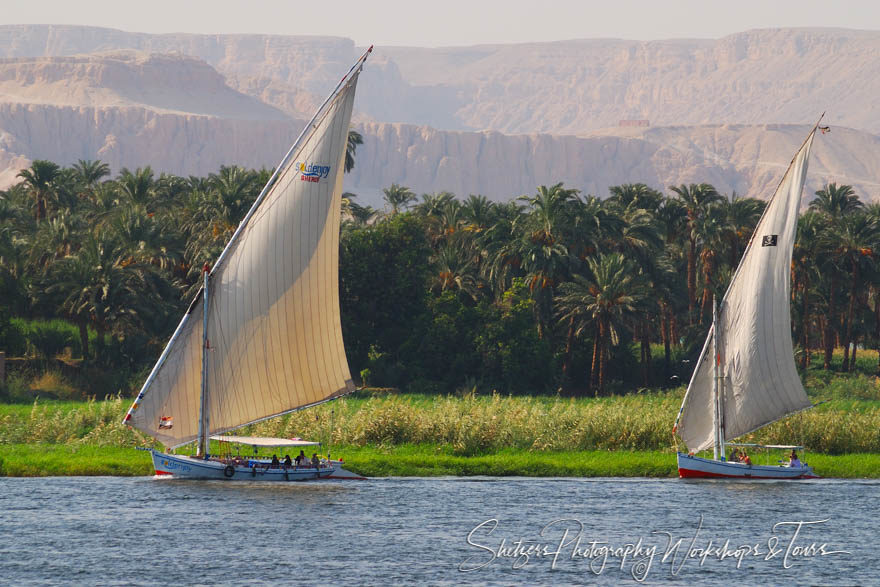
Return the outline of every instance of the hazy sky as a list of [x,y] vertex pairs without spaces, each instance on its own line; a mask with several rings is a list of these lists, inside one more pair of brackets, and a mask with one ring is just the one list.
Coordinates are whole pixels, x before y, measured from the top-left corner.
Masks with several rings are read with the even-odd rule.
[[752,28],[799,27],[833,27],[880,30],[880,3],[876,0],[650,0],[483,1],[479,0],[317,0],[309,3],[301,0],[138,0],[13,0],[3,7],[0,24],[74,24],[100,26],[140,32],[249,33],[329,35],[352,38],[357,44],[439,46],[519,42],[608,37],[643,40],[674,38],[716,38]]

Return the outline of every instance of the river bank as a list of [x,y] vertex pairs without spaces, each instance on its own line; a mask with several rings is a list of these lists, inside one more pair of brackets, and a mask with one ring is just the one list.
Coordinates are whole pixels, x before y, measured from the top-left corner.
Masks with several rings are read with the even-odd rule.
[[[676,477],[675,454],[670,451],[585,451],[533,452],[518,450],[506,450],[494,453],[469,456],[456,455],[450,446],[405,445],[394,447],[334,447],[332,456],[344,459],[347,469],[368,477],[495,476],[552,477]],[[145,476],[154,474],[148,452],[130,448],[47,444],[17,445],[0,446],[0,476],[14,477],[61,476]],[[808,453],[805,458],[821,477],[844,478],[880,478],[880,454],[852,454],[832,456]],[[770,464],[773,456],[757,456],[755,464]]]
[[[675,444],[670,430],[685,390],[681,389],[596,398],[545,396],[511,396],[467,393],[451,395],[406,394],[388,390],[371,390],[327,404],[243,428],[237,434],[286,438],[299,437],[321,442],[336,457],[342,456],[350,469],[367,477],[474,475],[572,477],[676,477],[675,451],[685,447]],[[121,423],[130,400],[117,397],[99,401],[36,400],[32,403],[0,403],[0,476],[152,475],[149,454],[134,448],[160,447],[151,438]],[[764,444],[798,444],[808,447],[806,459],[822,477],[880,478],[880,380],[862,375],[848,377],[830,376],[825,381],[809,378],[807,387],[813,401],[828,400],[814,409],[789,417],[739,440]],[[751,455],[755,464],[774,464],[780,455]]]

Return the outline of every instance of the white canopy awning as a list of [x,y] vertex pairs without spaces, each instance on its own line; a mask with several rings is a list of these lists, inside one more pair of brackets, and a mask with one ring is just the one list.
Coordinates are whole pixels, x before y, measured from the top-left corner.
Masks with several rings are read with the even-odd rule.
[[209,437],[213,440],[224,442],[236,443],[264,447],[288,447],[311,446],[321,446],[320,442],[307,441],[297,438],[290,439],[266,437],[236,436],[218,435]]

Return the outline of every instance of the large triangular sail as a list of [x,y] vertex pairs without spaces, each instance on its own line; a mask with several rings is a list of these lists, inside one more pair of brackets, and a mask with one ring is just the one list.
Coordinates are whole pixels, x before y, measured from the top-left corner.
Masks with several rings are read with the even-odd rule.
[[677,431],[690,451],[696,452],[712,447],[714,442],[713,355],[717,355],[719,363],[723,441],[732,439],[811,406],[794,364],[790,319],[790,270],[801,196],[806,176],[810,151],[816,130],[815,126],[795,156],[757,225],[719,309],[717,326],[719,334],[717,354],[712,347],[713,331],[709,333],[686,393],[676,424]]
[[[210,273],[207,315],[208,345],[206,411],[208,434],[220,434],[244,425],[331,399],[354,390],[343,345],[338,290],[338,253],[343,167],[355,90],[365,53],[326,101],[281,164]],[[126,422],[172,448],[197,439],[200,413],[204,297],[199,296],[189,309],[126,416]]]

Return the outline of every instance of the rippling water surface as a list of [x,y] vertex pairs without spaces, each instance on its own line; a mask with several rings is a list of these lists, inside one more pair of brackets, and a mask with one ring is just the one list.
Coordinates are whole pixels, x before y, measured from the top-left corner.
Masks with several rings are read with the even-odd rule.
[[[751,482],[747,483],[627,479],[381,479],[362,482],[265,484],[246,482],[200,482],[142,478],[0,479],[0,584],[226,584],[231,583],[372,584],[409,583],[432,584],[635,584],[634,574],[648,583],[769,584],[877,584],[880,569],[876,544],[880,481]],[[779,522],[819,522],[801,527],[795,539],[795,525],[773,526]],[[716,549],[729,540],[723,560]],[[680,538],[680,548],[662,559]],[[619,557],[640,545],[641,551]]]

